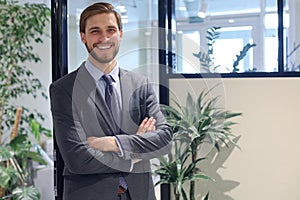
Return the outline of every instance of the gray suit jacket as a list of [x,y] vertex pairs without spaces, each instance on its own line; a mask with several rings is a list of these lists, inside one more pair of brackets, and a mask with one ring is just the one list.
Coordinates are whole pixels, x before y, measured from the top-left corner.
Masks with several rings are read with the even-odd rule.
[[[63,158],[65,165],[64,174],[64,200],[112,200],[117,199],[117,192],[119,177],[122,176],[126,178],[130,194],[133,200],[151,200],[155,198],[149,159],[163,155],[169,152],[171,143],[171,130],[159,108],[156,96],[151,86],[146,78],[138,74],[120,69],[120,81],[122,101],[121,126],[121,133],[116,133],[113,118],[103,98],[97,89],[94,80],[87,71],[83,63],[77,70],[65,76],[51,84],[50,89],[51,108],[56,141]],[[103,152],[90,148],[87,144],[86,138],[92,136],[98,137],[117,134],[124,153],[123,158],[115,153],[107,152]],[[156,118],[156,130],[139,135],[135,134],[141,121],[146,117],[152,117]],[[132,171],[130,171],[131,160],[131,159],[143,159],[139,163],[135,164]]]

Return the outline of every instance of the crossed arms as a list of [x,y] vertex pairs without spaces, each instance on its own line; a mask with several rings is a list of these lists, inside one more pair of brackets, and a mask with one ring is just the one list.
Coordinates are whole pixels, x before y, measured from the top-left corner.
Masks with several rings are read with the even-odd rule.
[[[106,136],[102,137],[88,137],[87,139],[89,146],[95,149],[105,152],[113,152],[118,153],[120,152],[120,148],[117,142],[117,141],[116,137],[112,136]],[[150,131],[154,131],[155,129],[155,124],[156,120],[152,117],[148,118],[147,116],[142,122],[139,127],[136,133],[136,135],[139,135]]]
[[[82,110],[77,110],[76,106],[73,101],[72,87],[67,85],[67,82],[58,83],[52,84],[50,88],[51,104],[51,108],[55,133],[55,137],[60,151],[64,160],[66,168],[65,173],[85,174],[104,173],[114,173],[120,171],[130,171],[132,161],[146,160],[166,154],[170,148],[168,147],[171,142],[171,131],[159,109],[159,105],[155,100],[154,90],[147,90],[143,104],[148,113],[144,116],[153,116],[153,118],[145,118],[139,125],[135,134],[125,134],[117,136],[121,144],[124,155],[121,158],[118,154],[120,149],[114,136],[96,136],[99,128],[87,125],[83,126],[83,120],[89,122],[95,118],[88,118],[95,108],[88,105],[84,106]],[[82,98],[82,102],[87,102],[91,100],[83,94],[87,91],[79,87],[78,92]],[[103,131],[106,134],[108,129],[104,127]],[[86,118],[81,116],[82,112]],[[69,82],[73,85],[73,81]],[[136,105],[141,105],[137,103]]]

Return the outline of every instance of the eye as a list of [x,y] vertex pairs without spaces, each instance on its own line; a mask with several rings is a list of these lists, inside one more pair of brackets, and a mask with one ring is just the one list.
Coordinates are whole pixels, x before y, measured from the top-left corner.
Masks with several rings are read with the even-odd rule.
[[111,28],[107,30],[109,31],[108,32],[112,33],[116,32],[116,29],[112,28]]
[[94,34],[99,32],[99,30],[93,29],[95,30],[91,30],[91,33]]

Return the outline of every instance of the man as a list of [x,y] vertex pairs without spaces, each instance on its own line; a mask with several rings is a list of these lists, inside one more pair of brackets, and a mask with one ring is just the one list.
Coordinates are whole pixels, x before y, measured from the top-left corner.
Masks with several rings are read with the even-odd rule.
[[154,92],[146,77],[119,68],[116,58],[123,35],[121,20],[120,16],[109,3],[100,2],[87,7],[82,13],[80,19],[80,36],[89,53],[88,59],[75,71],[51,84],[50,89],[51,108],[56,139],[60,151],[65,164],[64,173],[64,189],[63,200],[113,200],[117,199],[148,200],[155,199],[149,159],[164,155],[170,150],[171,136],[171,130],[161,112]]

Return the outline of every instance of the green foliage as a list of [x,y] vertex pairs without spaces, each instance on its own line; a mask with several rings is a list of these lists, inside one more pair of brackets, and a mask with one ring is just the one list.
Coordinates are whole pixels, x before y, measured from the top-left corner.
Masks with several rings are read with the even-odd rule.
[[[214,55],[214,45],[216,41],[220,36],[220,33],[217,31],[222,27],[216,27],[214,26],[206,31],[207,36],[206,37],[208,41],[207,45],[208,49],[207,53],[202,51],[200,51],[197,53],[193,53],[193,55],[199,59],[201,66],[201,67],[205,72],[209,72],[211,73],[216,72],[217,68],[218,68],[222,65],[215,65],[214,60],[215,60]],[[244,58],[247,54],[247,53],[251,48],[256,46],[256,44],[253,44],[247,43],[236,57],[236,61],[235,59],[232,66],[233,68],[232,72],[237,72],[239,71],[238,66],[239,62],[244,59]]]
[[38,190],[32,186],[26,187],[27,186],[23,187],[18,187],[13,190],[12,194],[12,198],[15,200],[39,200],[40,198],[40,194]]
[[246,56],[249,49],[257,45],[255,44],[248,44],[250,43],[247,44],[244,46],[242,52],[241,50],[239,55],[236,55],[236,59],[233,64],[233,72],[237,72],[240,70],[237,67],[240,61]]
[[[7,193],[9,194],[15,190],[15,188],[23,189],[31,189],[24,187],[28,185],[28,176],[32,173],[32,169],[28,168],[28,162],[33,161],[37,162],[41,164],[46,164],[46,163],[40,153],[37,149],[35,144],[30,140],[26,134],[20,134],[12,140],[8,144],[0,146],[0,162],[3,163],[0,167],[0,186],[1,186],[7,189]],[[26,190],[25,193],[18,193],[18,195],[27,195]]]
[[0,186],[5,188],[6,187],[10,184],[14,184],[16,183],[18,179],[17,174],[18,176],[18,171],[14,168],[11,166],[8,167],[0,166]]
[[206,32],[207,35],[206,38],[208,41],[207,45],[208,49],[207,53],[202,51],[200,51],[196,54],[197,53],[193,53],[194,56],[198,58],[201,64],[201,67],[207,72],[215,72],[215,70],[220,66],[215,66],[214,61],[214,45],[217,39],[219,38],[220,34],[218,31],[220,28],[221,27],[213,27],[209,29]]
[[[27,94],[36,97],[40,94],[45,98],[47,98],[46,92],[39,79],[35,78],[31,70],[25,65],[31,63],[36,63],[41,61],[40,57],[35,53],[33,51],[33,43],[42,43],[42,36],[44,33],[45,28],[50,19],[50,9],[42,4],[27,4],[21,5],[16,1],[0,0],[0,37],[2,38],[0,42],[0,69],[1,73],[0,78],[0,92],[1,96],[0,107],[0,143],[2,143],[2,138],[3,130],[7,130],[11,127],[16,108],[12,104],[12,100]],[[36,112],[31,112],[27,109],[22,109],[25,111],[22,116],[27,119],[27,123],[21,123],[21,128],[25,131],[30,132],[22,125],[28,124],[29,115]],[[38,120],[43,120],[38,112],[36,116]],[[11,121],[6,121],[8,119]]]
[[[35,78],[33,73],[28,66],[33,63],[41,62],[39,55],[34,52],[34,44],[43,44],[42,38],[45,34],[45,29],[50,21],[50,10],[45,4],[31,4],[29,3],[21,4],[13,0],[0,0],[0,63],[0,149],[0,185],[6,189],[6,195],[3,199],[11,198],[16,199],[39,199],[39,193],[34,187],[30,186],[29,178],[31,171],[28,165],[28,161],[35,161],[45,165],[45,162],[36,147],[34,140],[39,142],[41,135],[51,136],[50,131],[40,124],[44,119],[44,115],[37,111],[29,109],[23,105],[19,106],[15,104],[15,100],[22,98],[25,94],[34,98],[41,96],[47,99],[46,91],[39,79]],[[19,124],[18,135],[13,140],[9,139],[15,121],[16,107],[22,107],[22,113]]]
[[[173,101],[177,108],[174,108],[170,106],[160,105],[165,114],[166,118],[168,122],[172,127],[175,139],[189,138],[190,143],[192,148],[194,148],[193,144],[197,146],[202,143],[203,143],[205,139],[209,138],[216,142],[214,144],[217,149],[219,149],[219,142],[223,142],[228,141],[233,142],[231,138],[235,136],[231,132],[230,127],[236,123],[228,120],[237,116],[241,115],[241,113],[234,113],[218,107],[217,102],[218,104],[219,97],[214,97],[210,98],[210,91],[202,91],[198,96],[196,101],[193,100],[192,96],[189,92],[186,99],[186,106],[181,106],[177,101]],[[192,149],[192,152],[196,150]]]
[[185,199],[187,199],[186,194],[182,186],[184,182],[190,182],[189,200],[195,199],[195,180],[203,178],[212,180],[201,172],[197,165],[204,158],[199,156],[198,152],[201,146],[209,151],[213,148],[220,150],[221,143],[225,145],[232,144],[237,147],[238,147],[234,140],[235,136],[231,132],[231,126],[237,123],[230,120],[242,114],[228,111],[218,106],[218,101],[220,97],[211,97],[210,94],[211,90],[207,91],[202,91],[199,95],[196,100],[192,99],[192,94],[188,93],[185,106],[181,106],[178,101],[174,101],[175,107],[163,105],[161,105],[161,108],[165,115],[165,116],[173,131],[173,152],[168,157],[168,159],[162,158],[155,173],[160,175],[161,180],[156,184],[167,183],[171,183],[174,187],[174,193],[179,199],[179,194]]
[[163,157],[159,159],[160,161],[160,165],[154,165],[158,168],[155,172],[156,174],[160,176],[160,180],[156,183],[156,185],[166,183],[171,183],[173,186],[175,192],[175,196],[178,196],[177,193],[182,196],[184,200],[187,200],[187,196],[186,193],[183,188],[183,184],[188,181],[202,179],[207,179],[212,180],[211,178],[202,173],[200,169],[196,167],[197,163],[203,159],[205,158],[198,159],[194,162],[189,163],[187,164],[186,162],[188,158],[191,154],[187,152],[179,156],[174,160],[167,160],[167,159]]
[[193,53],[194,56],[198,58],[201,64],[201,68],[206,72],[213,72],[218,68],[214,66],[214,63],[212,58],[210,54],[205,52],[200,51],[196,54],[197,53]]

